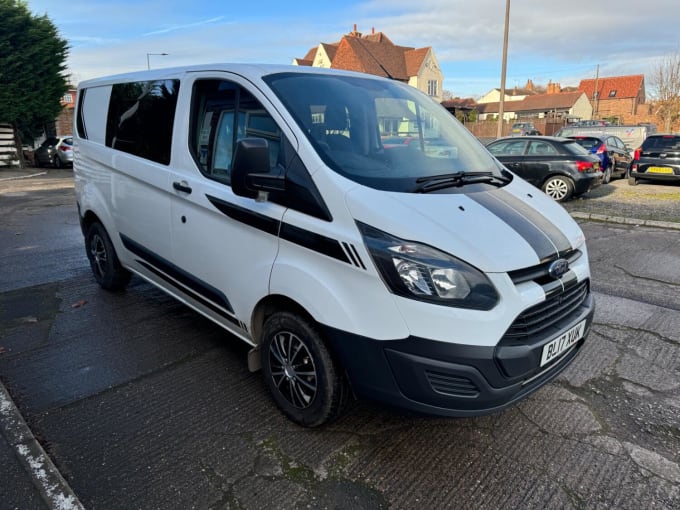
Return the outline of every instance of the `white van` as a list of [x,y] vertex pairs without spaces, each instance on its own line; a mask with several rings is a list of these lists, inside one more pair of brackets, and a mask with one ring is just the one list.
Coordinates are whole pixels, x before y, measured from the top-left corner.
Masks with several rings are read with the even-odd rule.
[[133,273],[166,291],[252,346],[248,361],[251,371],[260,369],[277,405],[291,420],[306,426],[317,426],[339,415],[352,395],[423,413],[450,416],[471,416],[497,411],[519,400],[552,379],[575,358],[588,334],[594,311],[587,251],[582,231],[560,205],[507,170],[443,107],[410,85],[369,75],[305,67],[246,65],[208,65],[144,72],[85,81],[79,87],[75,118],[75,175],[77,203],[88,255],[95,278],[104,289],[123,290]]

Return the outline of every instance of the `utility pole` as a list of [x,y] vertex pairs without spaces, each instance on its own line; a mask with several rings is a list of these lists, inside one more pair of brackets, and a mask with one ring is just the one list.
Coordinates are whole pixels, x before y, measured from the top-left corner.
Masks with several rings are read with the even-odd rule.
[[599,65],[598,63],[596,70],[596,76],[595,80],[593,97],[594,103],[594,118],[598,118],[599,102],[598,82],[599,80]]
[[497,129],[497,137],[502,137],[503,126],[505,86],[506,82],[507,56],[508,42],[509,24],[510,0],[506,0],[505,26],[504,29],[503,55],[502,60],[501,85],[499,105],[499,109]]

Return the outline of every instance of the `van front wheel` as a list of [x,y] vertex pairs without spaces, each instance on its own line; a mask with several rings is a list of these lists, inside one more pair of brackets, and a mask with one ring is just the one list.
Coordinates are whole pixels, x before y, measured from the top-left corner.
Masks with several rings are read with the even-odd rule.
[[303,426],[312,427],[321,425],[338,417],[346,406],[349,395],[348,384],[340,368],[327,348],[316,325],[304,316],[290,312],[276,312],[264,322],[262,342],[260,350],[263,374],[267,385],[277,406],[291,420]]
[[86,249],[92,272],[96,280],[101,287],[107,290],[123,290],[127,285],[131,278],[131,273],[121,265],[114,249],[110,238],[103,226],[99,222],[94,222],[88,228],[85,238]]

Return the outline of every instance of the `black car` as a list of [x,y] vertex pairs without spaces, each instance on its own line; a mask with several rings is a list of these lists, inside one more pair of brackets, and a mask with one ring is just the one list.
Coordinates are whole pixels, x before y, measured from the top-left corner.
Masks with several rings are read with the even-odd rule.
[[521,138],[507,137],[498,139],[487,145],[487,149],[510,170],[535,186],[540,188],[549,196],[557,201],[566,201],[572,197],[581,195],[601,184],[603,179],[603,174],[600,170],[600,160],[572,139],[543,136],[525,136]]
[[668,134],[654,134],[647,137],[640,148],[636,150],[628,176],[628,184],[636,185],[639,179],[645,179],[663,181],[680,182],[680,135]]
[[619,137],[611,135],[596,135],[575,135],[567,137],[574,139],[583,147],[600,158],[600,166],[604,174],[603,183],[608,183],[613,177],[625,177],[633,158],[629,148],[625,144]]

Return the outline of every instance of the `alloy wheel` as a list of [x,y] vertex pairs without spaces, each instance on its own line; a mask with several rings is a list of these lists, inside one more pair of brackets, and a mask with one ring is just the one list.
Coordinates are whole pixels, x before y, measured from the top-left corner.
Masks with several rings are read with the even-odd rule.
[[309,407],[316,396],[318,379],[316,367],[310,351],[300,337],[290,331],[281,331],[274,337],[269,350],[269,359],[272,381],[283,397],[293,406],[300,409]]

